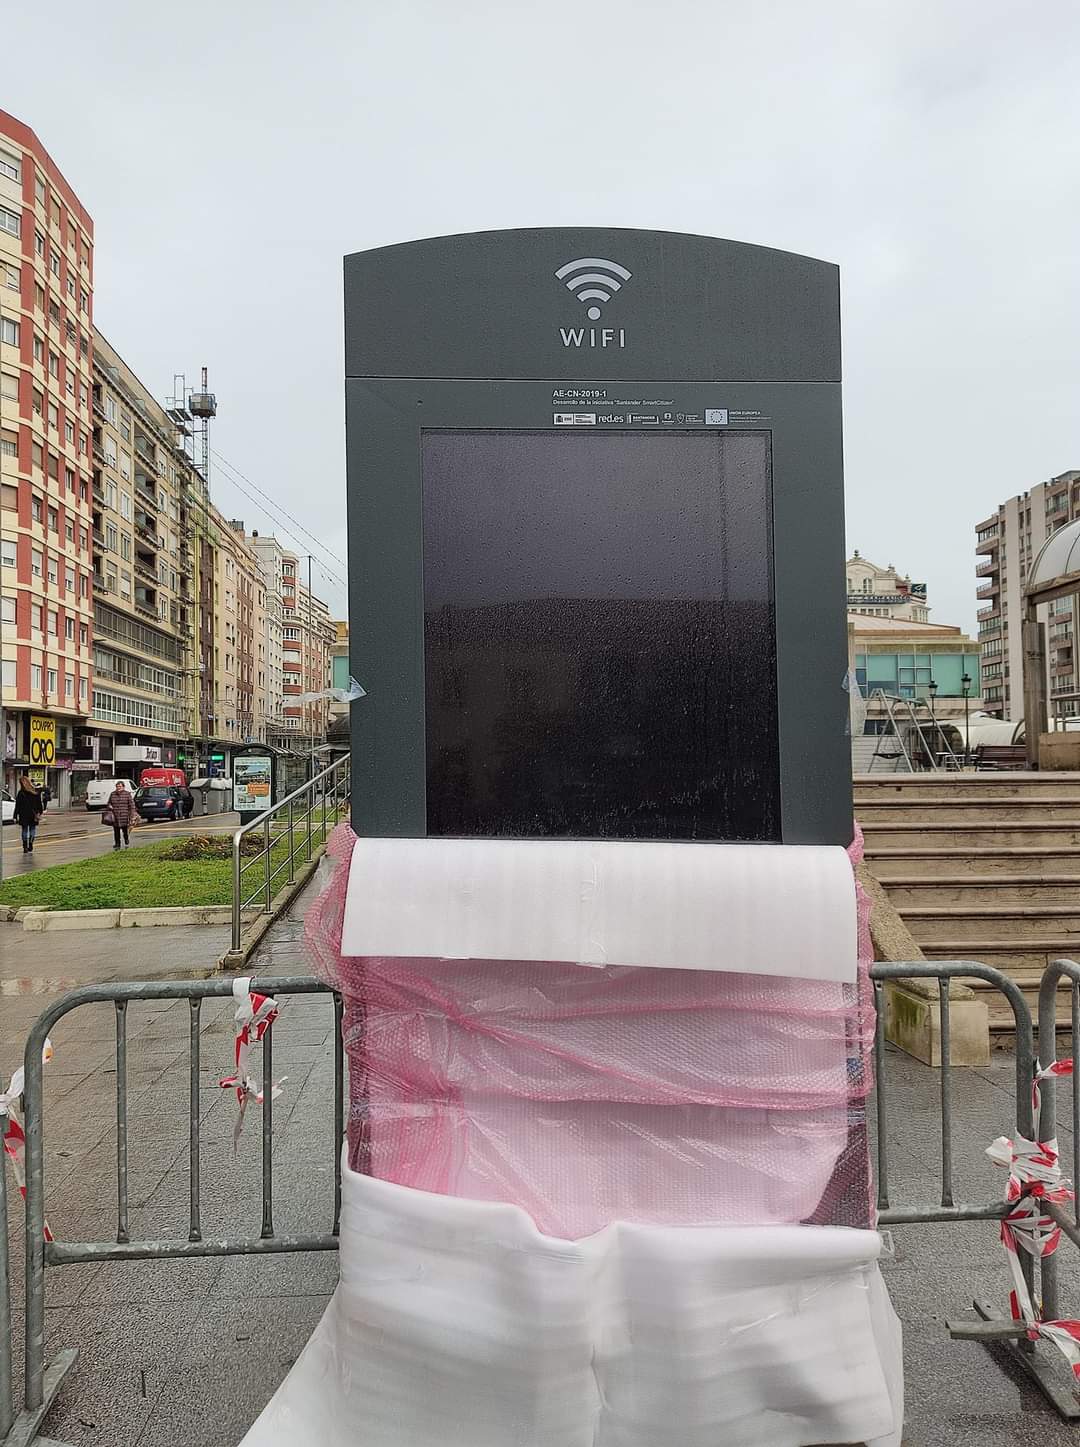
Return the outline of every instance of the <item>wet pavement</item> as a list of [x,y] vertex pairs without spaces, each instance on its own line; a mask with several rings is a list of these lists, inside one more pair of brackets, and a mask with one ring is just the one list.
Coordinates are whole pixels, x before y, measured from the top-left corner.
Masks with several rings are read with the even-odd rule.
[[[39,828],[33,854],[23,853],[19,828],[9,824],[3,828],[3,877],[8,878],[110,852],[113,847],[113,831],[102,824],[99,814],[79,810],[57,811],[50,809],[46,813]],[[223,813],[190,820],[180,825],[162,824],[142,824],[129,833],[132,847],[193,834],[229,834],[238,827],[239,817],[234,813]]]
[[[46,1425],[49,1437],[82,1447],[234,1447],[295,1359],[326,1305],[336,1279],[336,1253],[71,1266],[49,1270],[47,1286],[48,1353],[77,1344],[81,1358]],[[948,1338],[944,1325],[979,1296],[1004,1310],[1009,1278],[994,1224],[895,1228],[896,1257],[883,1270],[904,1326],[907,1385],[906,1447],[1002,1447],[1035,1441],[1042,1447],[1077,1447],[1080,1431],[1062,1422],[1001,1354]],[[115,1239],[116,1211],[114,1015],[111,1006],[90,1006],[68,1015],[53,1030],[55,1057],[46,1068],[46,1209],[58,1238],[72,1240]],[[5,1075],[20,1056],[25,1033],[47,1001],[80,983],[106,979],[170,978],[209,973],[226,943],[225,930],[197,928],[32,934],[0,926],[0,1065]],[[185,1002],[161,1002],[128,1008],[131,1236],[186,1238],[188,1225],[188,1006]],[[275,1111],[275,1226],[312,1232],[330,1228],[333,1191],[333,1015],[328,996],[288,999],[275,1026],[275,1075],[289,1077]],[[204,1233],[258,1233],[261,1218],[259,1113],[250,1118],[234,1155],[235,1098],[217,1084],[232,1062],[231,1003],[202,1005],[200,1078]],[[894,1206],[939,1200],[939,1074],[889,1051],[890,1190]],[[956,1199],[999,1199],[1005,1176],[984,1157],[986,1143],[1011,1128],[1013,1061],[1001,1052],[986,1069],[954,1071]],[[250,968],[254,974],[306,974],[301,917],[311,891],[271,932]],[[1065,1243],[1060,1254],[1065,1308],[1080,1308],[1080,1254]],[[12,1202],[17,1356],[21,1356],[21,1231]],[[1062,1129],[1062,1157],[1070,1159],[1071,1135]]]

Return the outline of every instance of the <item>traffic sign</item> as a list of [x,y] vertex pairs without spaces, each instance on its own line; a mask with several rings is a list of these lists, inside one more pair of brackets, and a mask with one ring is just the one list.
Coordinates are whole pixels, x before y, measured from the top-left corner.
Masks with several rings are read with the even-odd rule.
[[55,765],[56,755],[56,722],[52,717],[30,716],[30,748],[29,755],[31,764],[40,767],[51,767]]

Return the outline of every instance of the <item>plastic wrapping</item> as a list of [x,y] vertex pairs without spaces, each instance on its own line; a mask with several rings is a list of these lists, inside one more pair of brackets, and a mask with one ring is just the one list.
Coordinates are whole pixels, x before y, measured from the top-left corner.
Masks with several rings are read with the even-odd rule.
[[244,1441],[245,1447],[562,1447],[803,1447],[832,1441],[899,1447],[902,1417],[901,1331],[877,1268],[880,1240],[875,1232],[803,1227],[684,1228],[618,1224],[578,1242],[542,1235],[519,1207],[426,1194],[358,1175],[344,1168],[340,1282],[335,1297],[293,1370]]
[[857,985],[709,972],[494,961],[343,957],[338,953],[353,832],[341,825],[330,843],[336,866],[330,886],[308,917],[308,940],[321,975],[343,992],[350,1073],[349,1164],[358,1172],[432,1193],[520,1205],[542,1233],[575,1240],[616,1221],[670,1225],[813,1223],[869,1226],[873,1223],[864,1112],[874,1022],[867,971],[871,958],[866,897],[858,891],[860,971]]

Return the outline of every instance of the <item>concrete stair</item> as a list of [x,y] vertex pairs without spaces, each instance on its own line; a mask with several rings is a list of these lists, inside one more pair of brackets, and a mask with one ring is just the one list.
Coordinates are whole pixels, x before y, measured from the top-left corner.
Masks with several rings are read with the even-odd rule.
[[[855,779],[855,812],[865,834],[867,863],[928,959],[971,959],[1000,969],[1019,982],[1034,1013],[1039,978],[1048,961],[1061,957],[1080,959],[1080,774],[987,773],[956,775],[863,776]],[[999,993],[973,979],[968,982],[977,990],[986,990],[992,1028],[1009,1028],[1013,1014]],[[1069,1020],[1069,995],[1066,989],[1059,996],[1059,1021]]]

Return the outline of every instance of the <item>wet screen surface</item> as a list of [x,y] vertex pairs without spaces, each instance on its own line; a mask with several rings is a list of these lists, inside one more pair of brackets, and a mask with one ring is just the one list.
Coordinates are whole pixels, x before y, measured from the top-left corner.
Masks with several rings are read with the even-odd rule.
[[428,831],[429,835],[764,840],[780,839],[775,641],[771,557],[771,483],[768,433],[499,432],[425,432],[422,442]]

